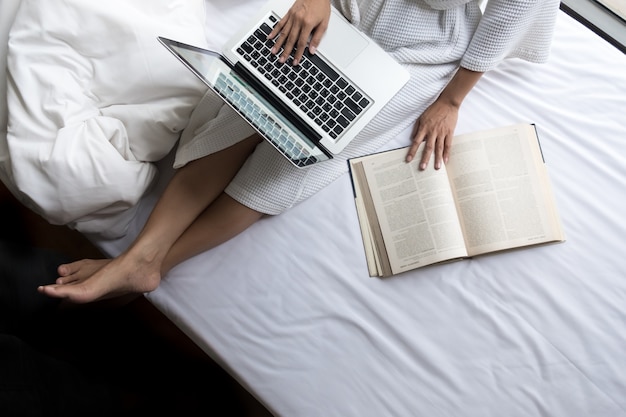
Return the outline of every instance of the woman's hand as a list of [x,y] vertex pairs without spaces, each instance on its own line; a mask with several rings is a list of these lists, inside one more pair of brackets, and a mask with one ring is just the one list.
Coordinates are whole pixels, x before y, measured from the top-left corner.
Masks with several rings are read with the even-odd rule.
[[308,42],[309,44],[309,53],[314,54],[327,28],[330,17],[330,0],[295,0],[295,2],[286,14],[276,25],[272,31],[268,36],[268,39],[277,39],[272,50],[272,54],[278,54],[282,46],[283,49],[279,59],[280,62],[286,62],[291,52],[295,49],[293,64],[297,65],[300,61]]
[[458,118],[459,109],[464,99],[481,77],[483,73],[470,70],[460,67],[434,103],[429,106],[417,120],[412,131],[412,144],[409,149],[406,159],[407,163],[413,160],[421,143],[425,141],[425,146],[420,159],[419,169],[426,169],[433,153],[435,157],[435,169],[441,168],[441,163],[447,163],[454,133]]
[[423,170],[427,167],[431,157],[434,153],[435,161],[434,165],[435,169],[439,169],[442,163],[447,163],[449,157],[449,153],[458,117],[458,106],[439,99],[427,108],[417,120],[414,126],[411,137],[413,142],[409,149],[406,159],[407,163],[413,160],[421,143],[426,142],[422,152],[419,169]]

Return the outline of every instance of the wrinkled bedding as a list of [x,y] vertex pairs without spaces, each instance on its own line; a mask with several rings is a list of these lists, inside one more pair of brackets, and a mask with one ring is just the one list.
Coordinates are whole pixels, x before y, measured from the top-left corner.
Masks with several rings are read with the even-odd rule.
[[[225,244],[194,257],[172,269],[157,290],[145,296],[277,416],[320,417],[482,417],[487,416],[626,417],[626,329],[625,187],[626,169],[624,110],[626,106],[626,56],[561,12],[549,62],[543,66],[510,60],[483,77],[464,102],[457,128],[458,134],[524,121],[536,124],[567,241],[561,244],[509,252],[415,270],[387,279],[369,278],[349,177],[345,175],[305,202],[279,216],[265,218]],[[133,120],[162,120],[155,131],[158,153],[167,154],[188,111],[184,103],[175,103],[180,112],[173,114],[138,100],[139,91],[131,94],[136,78],[130,74],[118,74],[115,84],[129,87],[102,94],[102,102],[118,104],[100,109],[91,95],[82,99],[94,108],[67,118],[21,126],[14,114],[9,116],[9,143],[22,131],[28,140],[7,152],[6,143],[0,135],[0,171],[3,181],[16,179],[21,188],[43,194],[60,178],[43,178],[36,168],[63,156],[80,162],[84,156],[98,160],[100,148],[108,148],[123,168],[101,166],[61,179],[65,182],[79,181],[96,182],[95,190],[107,190],[119,171],[135,164],[149,166],[139,184],[148,187],[158,166],[155,185],[140,199],[130,221],[122,216],[122,206],[132,206],[132,197],[118,197],[120,207],[98,207],[103,219],[84,216],[71,220],[80,229],[107,227],[104,216],[109,209],[120,226],[112,235],[128,229],[122,238],[89,237],[105,253],[113,257],[124,251],[140,231],[172,170],[170,157],[153,164],[137,137],[138,126],[108,137],[96,121],[123,118],[136,110]],[[155,32],[166,34],[160,7],[149,1],[115,0],[94,8],[115,21],[121,19],[126,35],[114,34],[130,44],[148,41]],[[188,93],[186,104],[198,99],[192,77],[174,77],[185,70],[155,49],[152,58],[163,65],[154,81]],[[205,6],[214,30],[225,33],[241,15],[215,13],[252,4],[246,0],[209,0]],[[183,9],[200,5],[169,1],[173,6],[168,31],[193,43],[195,35],[201,43],[202,34],[184,26]],[[25,75],[53,97],[66,92],[46,83],[46,75],[32,57],[21,57],[34,68]],[[81,124],[86,132],[98,132],[101,143],[90,148],[75,145],[80,152],[69,154]],[[0,15],[3,35],[8,14],[20,0],[1,0]],[[47,105],[40,115],[60,114],[59,100],[45,100],[33,91],[34,96]],[[81,6],[79,1],[40,0],[68,11]],[[411,133],[407,130],[389,143],[386,148],[408,145]],[[130,4],[153,5],[154,13],[139,18]],[[69,193],[66,198],[78,206],[91,203]],[[129,26],[144,35],[130,36]],[[21,8],[18,18],[32,17]],[[45,198],[31,202],[44,208]],[[76,109],[76,103],[67,99],[68,109]],[[113,17],[122,9],[130,15]],[[81,38],[78,32],[63,39]],[[37,181],[26,181],[30,171]],[[110,97],[125,96],[117,103]],[[53,63],[58,57],[42,57]],[[88,67],[76,64],[77,71]]]
[[[157,35],[175,38],[194,45],[205,46],[204,19],[204,2],[200,0],[187,1],[117,0],[90,2],[78,0],[26,0],[3,3],[3,30],[8,37],[7,85],[7,135],[0,138],[0,179],[28,206],[54,224],[66,224],[82,232],[97,233],[110,237],[123,235],[134,215],[136,204],[154,182],[158,172],[154,164],[170,152],[188,121],[190,113],[207,89],[169,54],[156,40]],[[9,33],[7,27],[13,10],[16,16]]]

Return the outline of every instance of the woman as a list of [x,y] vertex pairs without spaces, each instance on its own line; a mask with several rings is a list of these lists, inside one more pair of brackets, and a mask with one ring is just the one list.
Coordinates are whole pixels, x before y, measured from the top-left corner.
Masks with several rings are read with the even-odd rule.
[[[433,157],[436,170],[447,161],[460,105],[465,97],[484,73],[509,56],[536,62],[546,61],[559,2],[555,0],[490,0],[483,14],[476,0],[331,0],[333,4],[355,25],[368,34],[410,71],[411,79],[403,89],[336,159],[305,169],[295,169],[214,96],[208,94],[195,111],[178,148],[175,162],[176,172],[137,239],[124,253],[112,260],[84,260],[59,266],[56,284],[38,287],[46,295],[82,302],[129,293],[143,293],[156,289],[162,277],[175,265],[201,252],[219,245],[247,228],[263,216],[278,214],[314,194],[347,170],[346,159],[373,152],[414,122],[412,142],[407,155],[407,161],[419,156],[422,170]],[[268,37],[276,39],[275,54],[282,47],[279,59],[285,60],[295,47],[294,63],[298,61],[309,39],[309,50],[314,53],[327,27],[331,3],[327,0],[297,0]],[[416,153],[423,143],[423,151]]]

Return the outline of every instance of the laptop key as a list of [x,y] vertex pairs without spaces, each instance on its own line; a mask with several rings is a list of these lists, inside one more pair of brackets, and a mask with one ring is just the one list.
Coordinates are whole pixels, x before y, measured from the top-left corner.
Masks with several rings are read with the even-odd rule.
[[345,105],[356,114],[358,114],[362,111],[361,107],[350,98],[349,97],[344,100]]

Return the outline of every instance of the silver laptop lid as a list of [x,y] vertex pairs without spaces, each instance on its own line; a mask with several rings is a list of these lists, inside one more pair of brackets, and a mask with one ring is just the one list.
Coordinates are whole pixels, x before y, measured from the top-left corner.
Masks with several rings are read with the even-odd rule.
[[298,122],[281,113],[278,109],[250,85],[242,74],[239,74],[224,61],[219,53],[165,38],[159,37],[159,41],[171,52],[189,69],[249,123],[265,139],[297,167],[303,167],[327,160],[332,158],[321,147],[297,126]]

